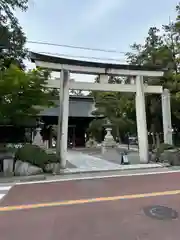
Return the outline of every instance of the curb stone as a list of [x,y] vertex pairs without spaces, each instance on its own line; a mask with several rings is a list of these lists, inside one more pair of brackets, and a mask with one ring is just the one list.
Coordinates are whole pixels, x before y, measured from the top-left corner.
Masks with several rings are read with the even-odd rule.
[[163,169],[164,168],[170,168],[168,164],[161,164],[161,166],[154,167],[148,168],[146,167],[142,168],[124,169],[109,169],[99,170],[101,169],[93,170],[86,170],[82,171],[77,169],[77,171],[75,172],[71,172],[67,170],[69,169],[61,169],[59,174],[55,174],[39,175],[27,176],[17,177],[4,177],[0,178],[0,184],[13,183],[24,182],[39,181],[48,180],[48,177],[56,177],[57,175],[58,179],[60,176],[66,175],[70,175],[83,174],[97,173],[97,174],[102,172],[106,173],[111,172],[118,172],[118,171],[122,172],[131,171],[133,172],[139,170],[148,170],[159,168]]
[[35,181],[39,181],[46,180],[46,176],[44,175],[35,175],[33,176],[29,176],[17,177],[5,178],[7,177],[1,178],[0,179],[0,184],[3,183],[19,182],[24,182]]
[[149,167],[138,168],[128,169],[129,168],[125,169],[105,169],[99,170],[101,169],[94,170],[96,169],[92,170],[83,170],[85,171],[81,170],[73,171],[72,172],[67,170],[68,169],[61,169],[60,171],[60,175],[76,174],[93,173],[107,172],[112,171],[110,172],[123,171],[121,172],[126,171],[133,171],[142,170],[146,170],[150,169],[148,170],[159,168],[165,168],[169,167],[169,164],[161,164],[161,167],[160,165],[158,166],[151,167],[147,168]]

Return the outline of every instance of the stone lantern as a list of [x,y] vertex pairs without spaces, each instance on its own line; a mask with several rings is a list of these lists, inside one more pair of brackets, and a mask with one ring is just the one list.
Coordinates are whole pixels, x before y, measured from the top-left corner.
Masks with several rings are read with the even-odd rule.
[[104,125],[104,126],[106,133],[104,140],[102,144],[102,153],[104,153],[110,149],[114,148],[116,146],[116,142],[115,142],[113,137],[112,134],[112,124],[108,118],[106,122]]
[[36,127],[36,135],[35,136],[32,144],[35,145],[36,145],[44,149],[45,147],[41,134],[42,133],[40,133],[44,125],[44,123],[39,120],[38,121]]

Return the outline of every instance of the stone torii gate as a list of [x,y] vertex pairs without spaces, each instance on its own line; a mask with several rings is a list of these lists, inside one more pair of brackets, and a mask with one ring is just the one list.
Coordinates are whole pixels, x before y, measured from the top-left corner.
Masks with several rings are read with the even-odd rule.
[[[161,77],[164,73],[162,69],[142,66],[119,64],[99,63],[62,58],[41,54],[31,52],[31,61],[35,63],[37,67],[48,69],[54,71],[61,72],[60,76],[60,80],[48,80],[48,86],[51,88],[55,88],[60,89],[60,105],[59,112],[58,135],[58,141],[57,150],[60,157],[61,165],[62,169],[66,167],[67,147],[68,130],[69,100],[69,89],[92,91],[102,91],[125,92],[132,92],[136,93],[136,112],[137,128],[139,147],[140,163],[147,163],[149,159],[147,125],[146,121],[145,98],[145,93],[160,94],[162,95],[162,109],[163,119],[164,143],[172,144],[171,110],[170,107],[170,95],[168,90],[163,90],[162,86],[152,86],[144,84],[143,77]],[[100,78],[100,83],[78,82],[74,82],[70,81],[70,73],[74,73],[98,75]],[[134,84],[109,84],[108,79],[110,75],[119,76],[130,76],[135,79]]]

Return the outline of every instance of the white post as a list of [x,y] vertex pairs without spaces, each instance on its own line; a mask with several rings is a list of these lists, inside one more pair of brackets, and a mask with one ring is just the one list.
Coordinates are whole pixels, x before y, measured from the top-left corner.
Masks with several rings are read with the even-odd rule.
[[107,84],[108,82],[109,76],[104,74],[103,76],[101,73],[100,77],[99,81],[100,79],[100,84],[105,84],[103,83]]
[[58,118],[57,135],[56,152],[57,156],[60,157],[61,157],[60,151],[61,145],[61,140],[62,124],[62,104],[64,95],[64,91],[63,87],[64,83],[64,71],[62,70],[60,74],[60,78],[59,91],[59,109]]
[[61,72],[61,77],[60,82],[61,80],[60,95],[60,110],[59,114],[58,131],[57,151],[57,154],[59,154],[60,160],[60,164],[61,168],[65,168],[66,166],[67,150],[68,132],[68,125],[69,107],[69,71],[63,70]]
[[162,113],[163,125],[164,139],[164,143],[170,144],[171,145],[173,144],[172,137],[172,133],[171,116],[171,112],[170,97],[170,93],[168,89],[164,89],[163,93],[162,94]]
[[139,149],[140,163],[148,163],[149,159],[148,142],[147,126],[146,119],[145,100],[144,92],[144,88],[143,77],[141,76],[137,76],[136,79],[136,113],[137,127],[138,137]]

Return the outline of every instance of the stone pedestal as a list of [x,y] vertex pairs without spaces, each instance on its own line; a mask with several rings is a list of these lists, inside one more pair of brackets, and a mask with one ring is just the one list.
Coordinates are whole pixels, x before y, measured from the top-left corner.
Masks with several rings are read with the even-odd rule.
[[14,159],[12,158],[6,158],[8,159],[4,159],[3,162],[3,171],[5,176],[9,176],[14,174],[13,173]]

